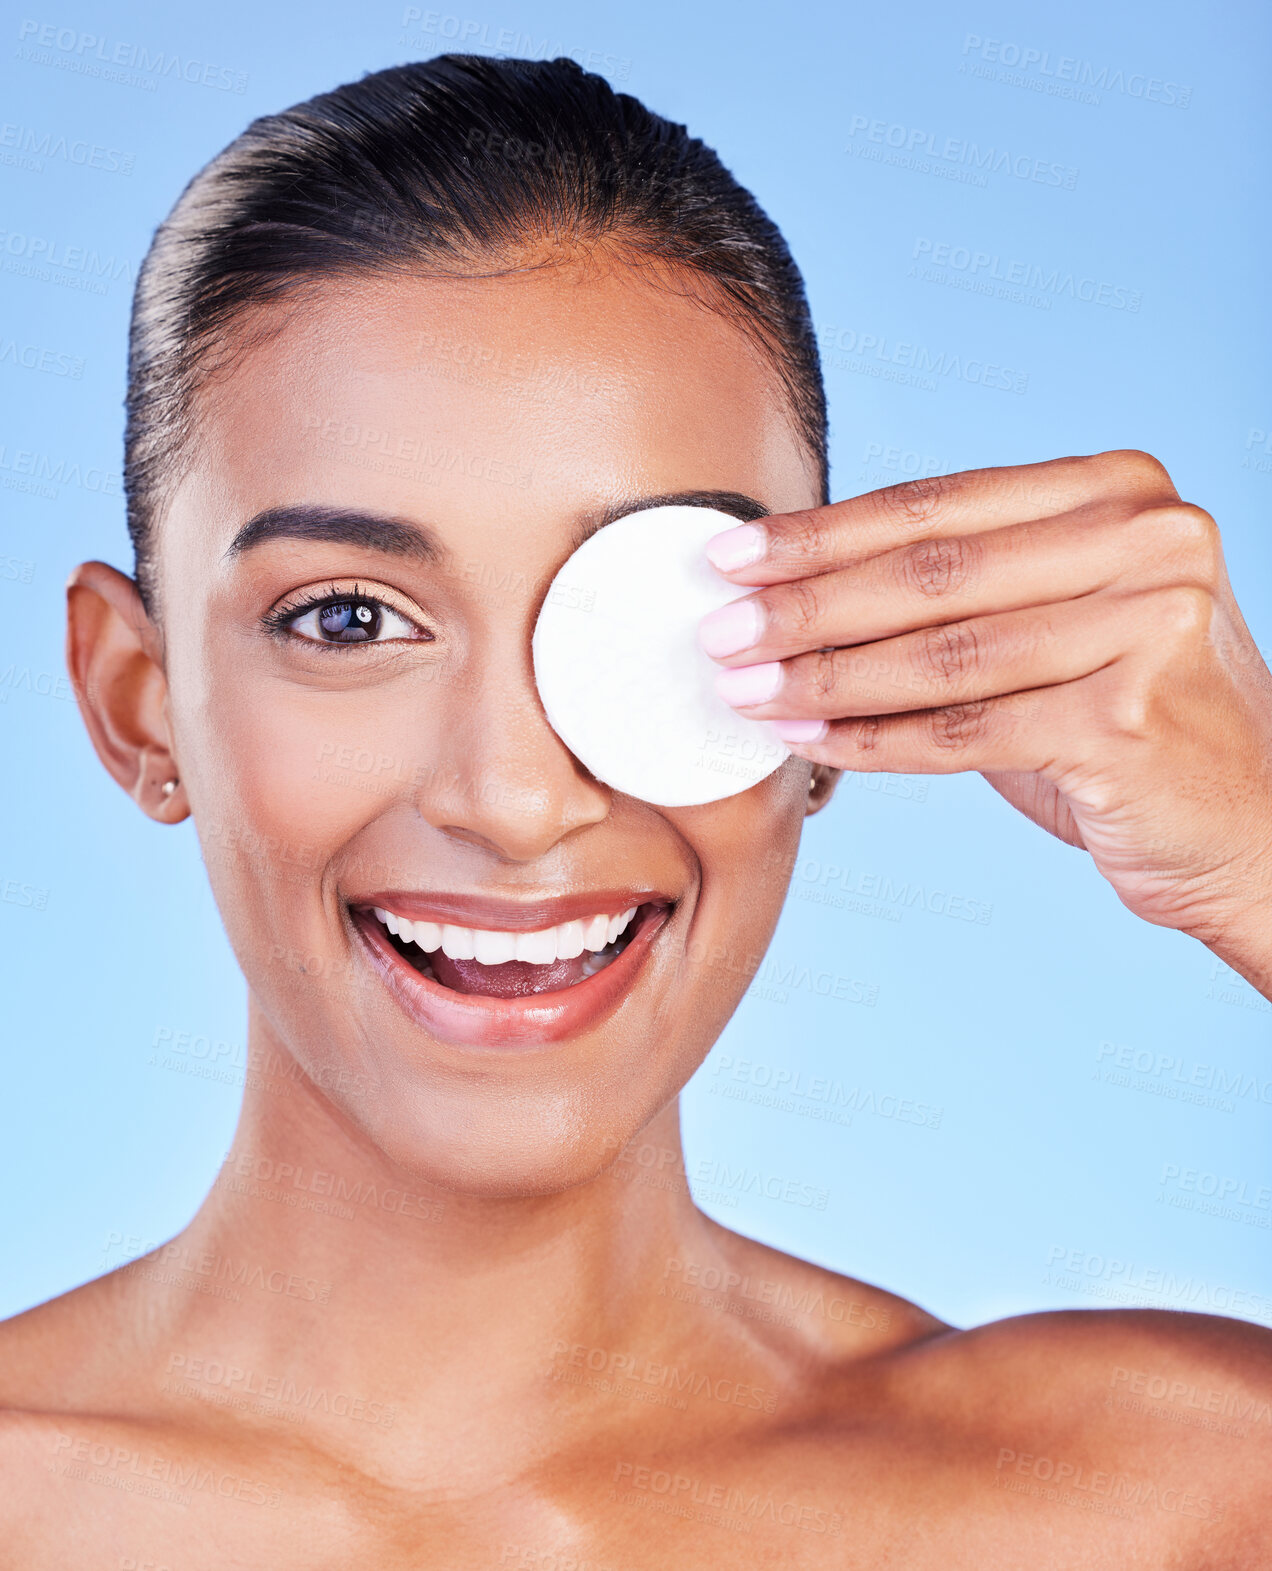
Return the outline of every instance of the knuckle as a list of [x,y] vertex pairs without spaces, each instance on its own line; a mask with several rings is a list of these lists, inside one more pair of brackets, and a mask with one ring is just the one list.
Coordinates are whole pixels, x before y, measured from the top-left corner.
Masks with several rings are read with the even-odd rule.
[[1191,644],[1205,638],[1209,631],[1214,610],[1214,602],[1207,590],[1191,585],[1176,585],[1158,592],[1154,598],[1154,625],[1159,632],[1171,635],[1173,641]]
[[1222,545],[1218,525],[1210,514],[1195,504],[1181,503],[1164,510],[1166,524],[1180,553],[1185,559],[1188,569],[1204,584],[1216,584],[1223,569]]
[[922,525],[930,520],[955,487],[957,477],[936,475],[920,477],[876,492],[879,505],[888,519],[912,527]]
[[904,584],[924,597],[937,597],[964,588],[972,577],[980,548],[966,537],[938,537],[917,542],[902,551],[898,566]]
[[855,721],[841,722],[842,737],[855,753],[859,755],[876,752],[882,738],[882,723],[879,717],[865,717]]
[[814,700],[826,700],[832,696],[836,688],[838,680],[838,669],[835,650],[821,650],[808,657],[809,661],[805,674],[806,690]]
[[1136,449],[1116,449],[1093,455],[1088,461],[1101,472],[1108,475],[1110,479],[1142,489],[1173,492],[1173,484],[1164,465],[1148,452]]
[[916,654],[920,670],[931,681],[946,681],[967,676],[980,667],[983,656],[983,644],[980,636],[970,623],[955,623],[926,629],[920,634]]
[[810,509],[788,515],[781,530],[781,550],[783,557],[799,562],[821,563],[831,556],[832,532],[824,509]]
[[812,633],[821,626],[823,614],[822,597],[815,578],[791,581],[768,591],[766,597],[774,606],[776,623],[785,631],[796,637]]
[[1143,740],[1151,734],[1156,710],[1153,694],[1147,682],[1140,680],[1129,680],[1120,685],[1105,707],[1108,727],[1118,736],[1132,740]]
[[[1159,564],[1161,538],[1159,510],[1151,507],[1143,508],[1130,506],[1120,510],[1110,522],[1121,534],[1120,548],[1125,567],[1136,576],[1142,573],[1148,563],[1155,569]],[[1091,527],[1095,526],[1096,520],[1092,517],[1087,521]]]
[[990,722],[990,708],[986,700],[942,707],[930,712],[930,723],[932,741],[937,748],[946,752],[956,752],[970,747],[984,736]]

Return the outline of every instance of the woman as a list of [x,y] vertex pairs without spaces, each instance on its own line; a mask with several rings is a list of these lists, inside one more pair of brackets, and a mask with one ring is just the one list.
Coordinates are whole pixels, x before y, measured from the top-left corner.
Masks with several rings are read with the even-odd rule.
[[[95,562],[72,576],[68,655],[86,723],[105,767],[157,822],[194,816],[220,911],[249,985],[251,1069],[234,1149],[200,1212],[172,1244],[10,1322],[4,1330],[6,1537],[13,1566],[600,1567],[779,1565],[1252,1567],[1268,1558],[1254,1503],[1268,1473],[1260,1442],[1152,1420],[1109,1400],[1116,1371],[1166,1378],[1268,1411],[1272,1338],[1222,1317],[1142,1312],[1038,1314],[961,1333],[899,1298],[733,1235],[695,1210],[682,1177],[676,1097],[736,1007],[777,923],[804,816],[826,804],[840,769],[979,770],[1044,829],[1086,850],[1134,912],[1193,934],[1265,991],[1272,982],[1268,839],[1270,682],[1228,589],[1215,527],[1146,455],[1128,452],[964,475],[827,505],[825,405],[801,282],[779,235],[705,147],[573,65],[453,57],[379,73],[254,125],[191,183],[157,236],[138,285],[131,351],[126,474],[137,581]],[[753,591],[702,625],[726,698],[790,739],[794,756],[754,789],[698,808],[660,809],[599,785],[549,729],[534,687],[529,636],[552,575],[585,535],[633,509],[669,501],[717,507],[740,520],[712,543],[712,561]]]

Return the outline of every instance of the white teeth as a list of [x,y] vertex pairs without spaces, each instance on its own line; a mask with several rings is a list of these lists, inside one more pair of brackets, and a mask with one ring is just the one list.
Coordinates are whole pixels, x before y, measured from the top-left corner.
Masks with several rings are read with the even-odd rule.
[[514,959],[516,948],[516,934],[506,931],[473,929],[474,958],[483,964],[492,965],[502,964]]
[[474,933],[472,929],[444,923],[441,932],[442,941],[441,947],[445,955],[453,959],[475,959]]
[[474,959],[482,964],[497,965],[516,960],[542,965],[588,953],[583,966],[584,975],[592,975],[615,957],[602,954],[628,926],[639,907],[634,906],[612,917],[600,914],[588,919],[575,919],[547,929],[525,932],[477,929],[451,924],[439,924],[425,920],[411,921],[382,908],[374,908],[374,914],[393,934],[431,954],[440,948],[449,959]]
[[552,964],[557,958],[556,933],[555,928],[528,933],[517,933],[514,959],[535,964]]
[[584,923],[580,920],[574,920],[559,925],[556,930],[557,951],[558,959],[569,959],[578,957],[584,950]]

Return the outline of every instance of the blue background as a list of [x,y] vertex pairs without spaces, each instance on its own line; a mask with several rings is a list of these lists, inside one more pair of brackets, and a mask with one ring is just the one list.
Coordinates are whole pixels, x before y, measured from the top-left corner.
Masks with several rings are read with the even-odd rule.
[[[191,175],[251,120],[378,67],[451,49],[575,57],[708,139],[782,227],[803,267],[827,355],[837,497],[927,473],[1136,445],[1161,457],[1182,492],[1220,520],[1236,593],[1262,648],[1272,645],[1267,515],[1272,495],[1272,409],[1267,370],[1269,16],[1253,4],[1020,6],[776,6],[651,0],[619,10],[527,0],[460,0],[437,12],[392,1],[224,4],[179,14],[161,4],[57,5],[4,21],[0,355],[0,719],[8,808],[0,822],[0,958],[6,975],[0,1312],[12,1312],[70,1287],[181,1228],[199,1204],[232,1137],[241,1079],[245,992],[209,896],[191,825],[166,831],[146,821],[96,764],[70,694],[62,654],[64,576],[85,556],[129,564],[119,478],[130,284],[154,229]],[[1020,818],[978,778],[856,778],[806,831],[803,855],[766,969],[684,1098],[688,1166],[705,1208],[745,1233],[901,1292],[962,1325],[1034,1308],[1126,1302],[1235,1311],[1272,1324],[1269,1005],[1196,943],[1131,918],[1086,860]],[[1169,1170],[1245,1186],[1219,1214]],[[839,978],[840,1000],[780,980],[794,961]],[[921,346],[942,371],[906,384],[901,345]],[[102,76],[101,55],[140,61],[118,81]]]

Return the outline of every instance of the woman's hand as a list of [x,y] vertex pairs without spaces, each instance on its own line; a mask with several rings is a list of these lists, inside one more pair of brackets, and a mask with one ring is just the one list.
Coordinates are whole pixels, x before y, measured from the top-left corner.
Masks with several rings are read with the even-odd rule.
[[708,554],[735,584],[765,586],[703,619],[702,645],[726,667],[717,678],[721,695],[750,718],[772,719],[792,750],[812,762],[855,770],[939,773],[978,769],[1006,799],[1055,836],[1087,850],[1127,907],[1148,921],[1192,933],[1267,991],[1272,985],[1272,678],[1243,620],[1228,585],[1217,526],[1204,510],[1181,501],[1164,468],[1146,453],[1120,452],[915,481],[814,510],[762,519],[715,536]]

